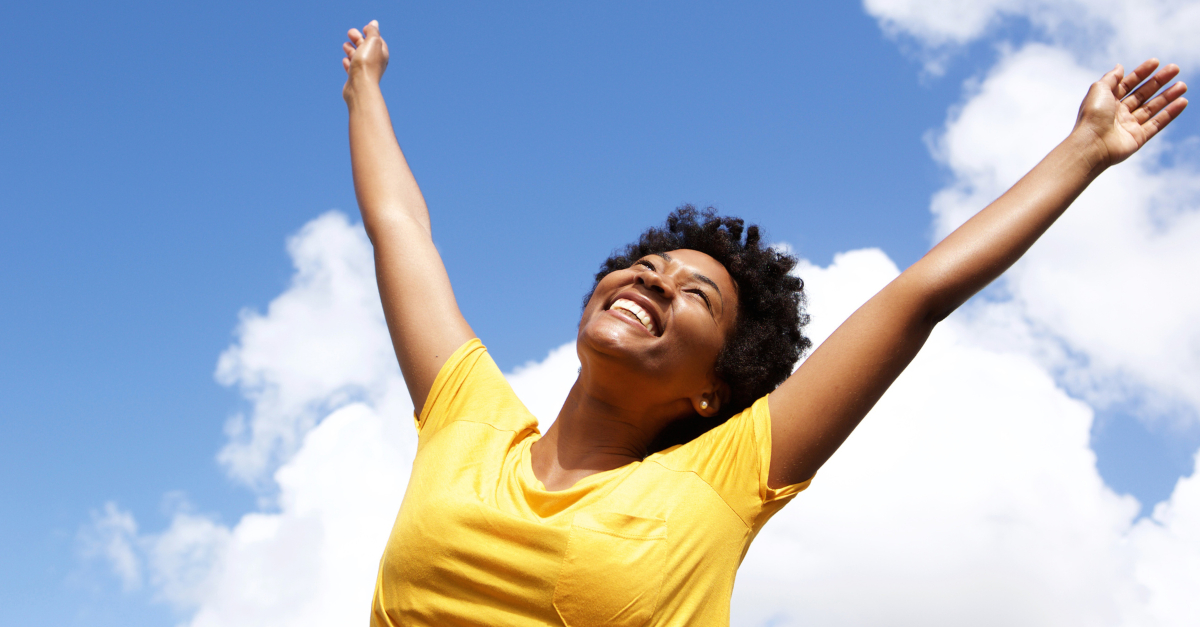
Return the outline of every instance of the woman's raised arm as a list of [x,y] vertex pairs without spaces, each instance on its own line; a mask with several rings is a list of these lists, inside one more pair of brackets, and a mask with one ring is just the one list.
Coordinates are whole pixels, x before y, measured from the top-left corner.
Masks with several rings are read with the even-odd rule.
[[427,206],[397,141],[379,84],[388,62],[388,48],[379,33],[378,23],[373,21],[360,32],[356,29],[349,30],[349,42],[342,45],[346,54],[343,65],[349,77],[342,91],[349,110],[349,129],[354,185],[365,228],[373,245],[377,279],[388,328],[415,409],[420,412],[438,372],[452,352],[475,335],[458,309],[446,270],[432,240]]
[[855,312],[770,397],[773,442],[769,486],[780,487],[810,479],[842,443],[920,349],[937,323],[1012,265],[1103,170],[1129,157],[1184,110],[1186,85],[1177,83],[1155,97],[1157,91],[1177,75],[1180,68],[1169,64],[1140,88],[1136,87],[1153,74],[1159,63],[1151,59],[1126,76],[1119,65],[1093,85],[1084,101],[1072,133],[1009,191],[962,225]]

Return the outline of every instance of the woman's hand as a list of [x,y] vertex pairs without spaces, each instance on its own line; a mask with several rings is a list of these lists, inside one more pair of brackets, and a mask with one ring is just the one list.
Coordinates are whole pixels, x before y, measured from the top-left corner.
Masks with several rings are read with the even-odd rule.
[[343,96],[348,101],[352,98],[355,85],[364,80],[371,85],[378,85],[386,69],[389,57],[387,45],[380,36],[378,21],[372,20],[361,32],[357,29],[349,29],[348,34],[349,41],[342,45],[346,56],[341,63],[349,76],[343,90]]
[[[1168,64],[1150,80],[1146,80],[1159,67],[1158,59],[1149,59],[1126,76],[1120,64],[1091,86],[1080,108],[1073,134],[1077,134],[1095,147],[1098,161],[1095,165],[1104,168],[1119,163],[1129,157],[1180,114],[1188,104],[1183,96],[1188,87],[1179,81],[1155,97],[1156,92],[1179,74],[1179,66]],[[1136,87],[1145,80],[1145,85]]]

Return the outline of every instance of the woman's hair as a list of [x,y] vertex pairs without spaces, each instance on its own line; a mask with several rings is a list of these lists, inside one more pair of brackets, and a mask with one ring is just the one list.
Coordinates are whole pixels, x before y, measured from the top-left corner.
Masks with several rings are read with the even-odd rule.
[[796,258],[777,249],[761,245],[761,234],[756,224],[745,228],[742,219],[717,215],[713,208],[700,211],[690,204],[677,208],[668,216],[664,227],[651,227],[641,234],[638,241],[616,251],[603,262],[592,289],[610,272],[628,268],[645,256],[680,249],[692,249],[707,254],[726,267],[737,288],[738,304],[735,328],[716,359],[715,374],[730,387],[731,395],[716,418],[683,420],[667,428],[659,437],[654,449],[688,441],[717,425],[772,391],[790,375],[797,359],[812,345],[800,330],[810,320],[804,310],[803,280],[788,273],[798,264]]

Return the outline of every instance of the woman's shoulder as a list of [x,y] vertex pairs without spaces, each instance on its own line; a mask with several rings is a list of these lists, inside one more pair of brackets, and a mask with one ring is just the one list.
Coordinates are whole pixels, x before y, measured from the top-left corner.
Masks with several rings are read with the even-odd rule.
[[452,422],[463,420],[488,424],[498,429],[518,431],[536,428],[536,420],[520,400],[479,338],[472,338],[459,347],[447,360],[439,372],[417,419],[417,427],[423,440]]
[[[764,428],[769,433],[770,417],[765,397],[745,409],[727,418],[721,419],[709,419],[698,417],[680,421],[670,426],[659,436],[660,450],[656,455],[682,463],[689,462],[707,464],[721,459],[722,452],[729,452],[741,449],[746,453],[760,448],[756,444],[762,438]],[[723,461],[745,463],[753,461],[745,456],[737,460],[728,459]]]
[[647,458],[669,469],[694,473],[703,480],[734,509],[751,521],[759,520],[761,512],[778,510],[770,504],[781,505],[807,486],[807,482],[779,489],[768,488],[767,481],[771,451],[771,418],[767,397],[764,396],[749,407],[687,442],[671,446]]

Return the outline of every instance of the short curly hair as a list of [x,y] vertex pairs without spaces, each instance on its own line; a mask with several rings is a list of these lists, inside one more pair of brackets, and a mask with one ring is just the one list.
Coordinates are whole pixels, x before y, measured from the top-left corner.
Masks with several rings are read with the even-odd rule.
[[712,207],[701,211],[688,203],[671,211],[663,227],[651,227],[641,234],[638,241],[618,250],[602,263],[591,290],[584,300],[585,306],[601,279],[614,271],[628,268],[645,256],[680,249],[690,249],[705,253],[724,265],[738,289],[738,311],[735,327],[718,356],[715,368],[716,375],[730,387],[731,395],[714,419],[682,420],[667,428],[653,448],[657,449],[688,441],[717,425],[772,391],[790,375],[797,361],[813,344],[801,331],[810,319],[804,310],[805,298],[803,280],[789,273],[797,264],[796,258],[778,249],[762,245],[760,230],[755,224],[745,228],[743,219],[718,215]]

